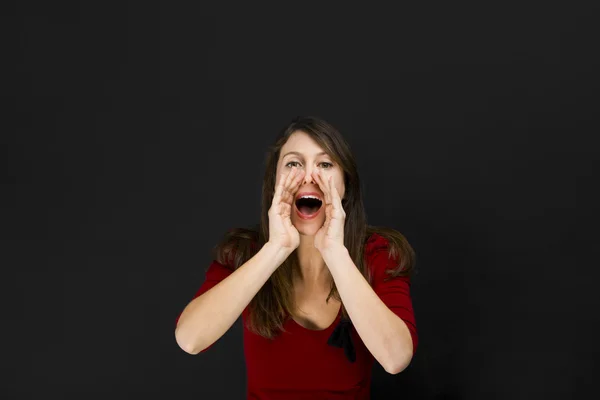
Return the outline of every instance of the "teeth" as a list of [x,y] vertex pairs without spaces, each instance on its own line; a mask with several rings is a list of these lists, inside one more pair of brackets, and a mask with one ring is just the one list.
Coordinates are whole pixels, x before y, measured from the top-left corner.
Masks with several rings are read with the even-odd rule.
[[310,195],[304,195],[298,198],[301,199],[308,198],[315,199],[321,201],[323,201],[318,197]]

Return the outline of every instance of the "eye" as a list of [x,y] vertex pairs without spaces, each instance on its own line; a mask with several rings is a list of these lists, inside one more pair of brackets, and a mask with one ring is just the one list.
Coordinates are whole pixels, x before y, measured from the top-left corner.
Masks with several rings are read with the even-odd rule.
[[300,166],[299,165],[299,162],[295,161],[291,161],[289,162],[285,165],[285,166],[289,168],[291,168],[295,166],[296,167]]
[[328,169],[334,166],[332,165],[334,164],[332,164],[328,162],[323,162],[319,164],[325,169]]

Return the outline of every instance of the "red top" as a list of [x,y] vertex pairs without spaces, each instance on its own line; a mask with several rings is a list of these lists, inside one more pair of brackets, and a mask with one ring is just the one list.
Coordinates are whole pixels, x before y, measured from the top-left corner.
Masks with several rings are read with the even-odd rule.
[[[304,399],[319,400],[370,399],[371,372],[374,360],[353,326],[351,332],[357,360],[352,364],[344,353],[344,349],[326,344],[341,318],[341,307],[334,324],[323,330],[310,330],[303,327],[291,318],[283,325],[287,332],[283,332],[273,340],[266,339],[249,331],[245,324],[248,313],[248,307],[242,312],[245,360],[247,372],[247,399],[289,400]],[[416,325],[410,294],[410,277],[398,277],[384,282],[385,270],[395,268],[397,260],[389,260],[387,251],[388,241],[379,235],[373,234],[367,242],[365,250],[366,265],[373,271],[373,281],[372,286],[375,292],[389,308],[405,322],[410,331],[413,342],[413,355],[416,351],[418,340]],[[232,271],[213,260],[206,274],[206,279],[193,298],[198,297],[228,276]],[[212,345],[202,351],[210,349]]]

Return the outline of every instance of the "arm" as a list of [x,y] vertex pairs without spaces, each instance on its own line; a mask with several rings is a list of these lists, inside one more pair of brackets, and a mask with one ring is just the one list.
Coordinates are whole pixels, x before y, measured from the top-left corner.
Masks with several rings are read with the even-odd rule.
[[183,311],[177,323],[175,334],[178,345],[189,354],[197,354],[218,340],[233,324],[241,314],[244,309],[272,274],[285,260],[290,252],[268,242],[254,256],[215,286],[189,303]]
[[411,334],[405,322],[387,307],[365,279],[353,262],[347,249],[343,246],[338,246],[323,253],[323,257],[332,274],[339,294],[357,332],[370,352],[388,373],[396,374],[402,371],[409,365],[413,355],[413,346]]
[[175,333],[177,343],[185,351],[191,354],[197,354],[211,345],[229,329],[272,274],[299,245],[299,233],[293,225],[290,216],[294,196],[305,173],[293,167],[288,173],[284,173],[279,176],[271,206],[268,212],[269,222],[269,240],[254,256],[217,284],[196,298],[187,305],[178,320]]
[[[313,172],[313,177],[325,194],[326,220],[315,236],[314,245],[320,252],[331,273],[343,303],[357,332],[365,345],[376,360],[391,374],[396,374],[404,370],[410,363],[415,347],[416,332],[411,332],[405,321],[389,307],[369,284],[355,265],[344,243],[344,230],[346,214],[343,208],[339,192],[332,175],[325,179],[319,170]],[[411,303],[407,289],[399,303],[392,305],[387,294],[388,303],[396,310]],[[381,275],[385,268],[385,263],[381,263],[381,268],[377,268],[378,264],[377,260],[370,260],[375,266],[375,271]],[[408,287],[393,290],[392,294],[399,295]],[[412,306],[406,316],[411,320]],[[407,284],[398,278],[394,283]]]

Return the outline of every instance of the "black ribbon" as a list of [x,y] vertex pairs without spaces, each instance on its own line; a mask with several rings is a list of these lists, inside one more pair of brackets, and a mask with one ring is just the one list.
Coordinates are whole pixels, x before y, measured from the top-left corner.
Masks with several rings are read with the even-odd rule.
[[355,363],[356,356],[354,346],[352,341],[351,332],[352,322],[348,319],[342,319],[336,327],[331,335],[328,340],[328,344],[336,347],[343,348],[346,356],[351,363]]

